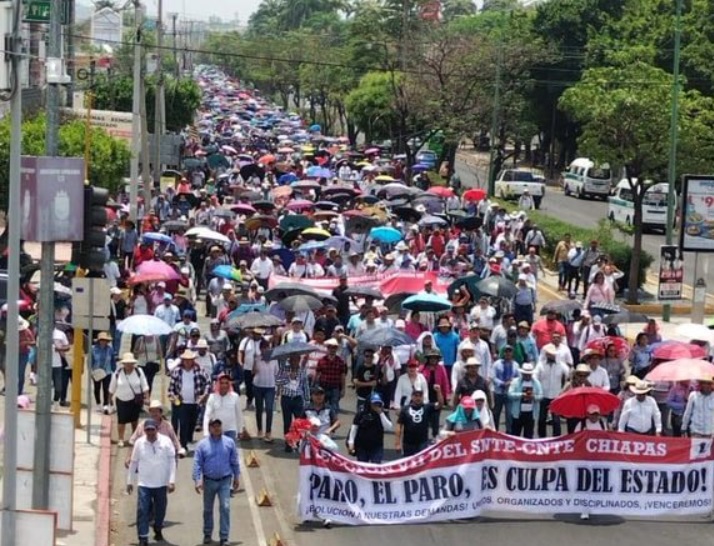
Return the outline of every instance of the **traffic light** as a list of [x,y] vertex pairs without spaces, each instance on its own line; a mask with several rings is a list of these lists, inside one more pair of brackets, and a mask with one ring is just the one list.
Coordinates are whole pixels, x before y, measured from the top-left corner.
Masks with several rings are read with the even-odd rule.
[[88,186],[84,190],[84,218],[83,241],[74,245],[72,260],[78,266],[91,272],[102,272],[106,259],[105,245],[106,241],[105,228],[108,220],[106,208],[110,193],[107,189]]

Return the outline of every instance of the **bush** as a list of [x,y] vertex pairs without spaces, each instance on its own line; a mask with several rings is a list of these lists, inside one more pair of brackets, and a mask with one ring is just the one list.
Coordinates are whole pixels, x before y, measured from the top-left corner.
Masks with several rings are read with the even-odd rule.
[[[600,220],[596,229],[588,229],[572,225],[538,211],[529,211],[528,216],[542,231],[546,241],[545,254],[541,257],[551,266],[555,266],[552,262],[552,256],[556,246],[566,233],[570,233],[574,241],[581,241],[586,248],[592,240],[597,240],[601,249],[625,275],[622,279],[618,280],[618,284],[622,290],[627,287],[632,253],[632,248],[626,243],[616,240],[613,235],[613,228],[607,219]],[[648,253],[643,250],[640,256],[639,288],[646,282],[647,269],[654,263],[654,258]],[[515,204],[507,202],[501,203],[509,211],[518,210]]]

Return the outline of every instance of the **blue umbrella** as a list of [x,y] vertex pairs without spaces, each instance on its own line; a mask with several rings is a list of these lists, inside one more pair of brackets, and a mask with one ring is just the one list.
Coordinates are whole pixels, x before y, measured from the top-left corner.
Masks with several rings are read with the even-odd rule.
[[312,132],[320,132],[321,130],[321,126],[318,124],[314,124],[309,127],[309,131]]
[[326,248],[326,241],[310,241],[303,244],[297,249],[301,252],[310,252],[315,250],[322,249]]
[[411,296],[402,302],[402,309],[413,311],[426,312],[441,312],[450,310],[452,308],[452,304],[444,297],[434,294],[418,294]]
[[280,185],[284,185],[289,184],[298,180],[299,180],[297,176],[293,173],[287,173],[282,175],[278,178],[278,182]]
[[431,168],[427,165],[423,164],[416,164],[412,166],[412,172],[417,173],[427,171]]
[[398,230],[394,228],[390,227],[376,227],[371,229],[369,233],[369,237],[374,240],[384,243],[390,244],[395,243],[403,239],[402,233]]
[[242,276],[239,270],[235,268],[230,265],[224,264],[215,267],[212,272],[214,276],[221,278],[233,281],[242,281]]
[[236,318],[251,312],[261,312],[266,311],[266,306],[263,304],[242,304],[233,311],[228,315],[227,320],[229,321]]
[[278,249],[274,249],[271,253],[271,257],[276,255],[280,257],[281,262],[283,266],[287,271],[295,259],[295,255],[290,249],[286,248],[280,248]]
[[153,243],[168,244],[172,244],[173,240],[168,236],[164,234],[155,232],[147,232],[142,235],[142,239],[146,242]]

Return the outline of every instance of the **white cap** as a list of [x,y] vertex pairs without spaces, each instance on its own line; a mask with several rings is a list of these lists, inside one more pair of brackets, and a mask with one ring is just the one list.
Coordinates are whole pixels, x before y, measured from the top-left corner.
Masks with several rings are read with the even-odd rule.
[[405,328],[406,326],[406,324],[404,320],[402,319],[397,319],[395,322],[395,328],[399,329],[400,328]]

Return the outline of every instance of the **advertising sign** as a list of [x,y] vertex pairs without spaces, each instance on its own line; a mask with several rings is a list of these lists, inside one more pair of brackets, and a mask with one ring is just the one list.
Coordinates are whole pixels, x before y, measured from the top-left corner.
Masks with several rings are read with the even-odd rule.
[[21,236],[23,240],[38,242],[66,242],[83,240],[84,204],[84,158],[46,157],[22,156],[21,161]]
[[662,245],[660,248],[660,260],[658,298],[660,300],[678,300],[682,299],[682,293],[684,274],[684,262],[682,258],[682,254],[678,247],[674,245]]
[[712,440],[708,438],[666,438],[597,431],[587,431],[563,437],[529,440],[487,430],[460,433],[410,457],[377,465],[356,462],[322,446],[316,438],[310,437],[301,449],[298,512],[300,521],[323,521],[327,519],[341,524],[356,525],[421,523],[470,518],[491,512],[549,514],[588,513],[592,514],[645,517],[708,514],[712,508]]
[[709,176],[695,175],[684,175],[682,187],[681,234],[681,241],[680,246],[682,251],[705,252],[714,252],[714,175]]
[[[129,144],[132,142],[132,134],[133,114],[129,112],[122,112],[99,110],[91,110],[90,119],[90,126],[103,129],[112,137],[123,140]],[[86,108],[64,108],[63,113],[77,119],[86,120],[87,114]]]

